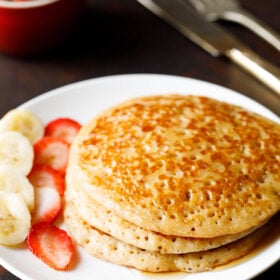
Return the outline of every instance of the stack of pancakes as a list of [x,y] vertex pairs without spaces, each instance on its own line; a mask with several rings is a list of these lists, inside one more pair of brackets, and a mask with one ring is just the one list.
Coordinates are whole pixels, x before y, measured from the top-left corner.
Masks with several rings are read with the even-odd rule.
[[98,115],[82,128],[72,145],[67,174],[67,184],[64,215],[67,227],[75,240],[91,254],[111,262],[151,272],[174,271],[196,272],[208,270],[246,255],[262,239],[273,224],[269,220],[280,210],[280,125],[239,107],[209,98],[196,96],[163,95],[138,98],[125,102]]

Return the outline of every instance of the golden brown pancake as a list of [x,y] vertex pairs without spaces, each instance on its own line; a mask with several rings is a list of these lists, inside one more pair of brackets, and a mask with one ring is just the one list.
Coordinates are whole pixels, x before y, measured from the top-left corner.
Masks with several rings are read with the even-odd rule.
[[224,264],[248,254],[260,240],[262,240],[273,224],[268,223],[248,236],[227,245],[222,246],[218,248],[206,251],[186,254],[162,254],[155,252],[149,252],[123,242],[103,232],[92,227],[88,224],[77,214],[76,209],[73,204],[67,203],[65,211],[65,221],[70,232],[78,244],[82,246],[86,251],[92,255],[107,261],[118,264],[136,268],[140,270],[155,272],[174,271],[199,272],[213,269],[217,266]]
[[187,237],[206,238],[239,233],[262,223],[280,210],[280,125],[237,106],[204,97],[173,95],[163,96],[141,97],[121,104],[102,113],[95,117],[84,126],[72,145],[67,176],[67,185],[71,186],[74,179],[79,181],[81,190],[90,198],[102,204],[104,208],[115,213],[124,220],[150,231],[154,231],[163,234]]
[[[72,204],[78,216],[80,216],[88,225],[112,236],[113,237],[126,243],[148,251],[158,252],[162,254],[179,254],[202,251],[219,247],[237,240],[251,233],[258,228],[254,227],[236,234],[216,237],[212,238],[197,238],[174,236],[166,235],[144,229],[121,218],[114,213],[105,209],[100,203],[89,198],[86,194],[81,191],[78,181],[74,187],[74,184],[68,187],[64,197],[67,204]],[[262,224],[258,226],[259,228]]]

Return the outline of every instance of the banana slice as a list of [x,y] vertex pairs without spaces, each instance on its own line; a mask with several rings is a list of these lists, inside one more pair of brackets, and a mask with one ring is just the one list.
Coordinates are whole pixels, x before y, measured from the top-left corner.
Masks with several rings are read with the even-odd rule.
[[29,139],[32,145],[33,144],[43,137],[44,131],[44,126],[42,122],[36,115],[29,111],[25,109],[18,108],[10,111],[3,116],[0,122],[0,132],[7,131],[14,131],[18,132],[22,134]]
[[0,191],[0,244],[7,245],[16,245],[22,243],[26,238],[31,227],[31,216],[27,206],[21,196],[18,194]]
[[21,173],[8,166],[0,166],[0,191],[10,192],[18,194],[21,196],[27,205],[31,212],[34,208],[34,188],[27,178]]
[[31,144],[26,137],[21,134],[17,132],[11,131],[7,131],[9,132],[4,132],[0,133],[0,166],[5,165],[13,168],[21,172],[25,175],[29,173],[31,169],[33,164],[34,152],[33,148]]

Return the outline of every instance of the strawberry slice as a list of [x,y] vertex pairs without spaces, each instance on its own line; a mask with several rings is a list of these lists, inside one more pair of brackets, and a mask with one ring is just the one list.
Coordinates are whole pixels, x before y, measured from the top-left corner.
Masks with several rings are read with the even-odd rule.
[[73,261],[74,253],[74,248],[73,243],[70,237],[67,232],[59,228],[48,223],[40,223],[33,225],[29,233],[27,240],[28,247],[33,254],[40,259],[45,263],[51,267],[57,270],[65,270],[69,269]]
[[34,165],[33,168],[28,176],[29,180],[34,187],[35,193],[35,209],[32,214],[32,223],[45,222],[53,222],[57,218],[60,213],[62,206],[62,198],[65,188],[64,176],[59,172],[51,167],[47,165]]
[[43,137],[42,139],[37,142],[34,146],[34,164],[43,164],[51,166],[53,169],[57,170],[63,174],[64,175],[65,175],[68,159],[69,154],[70,144],[63,140],[57,138],[49,137]]
[[45,187],[47,186],[55,188],[61,196],[63,196],[65,189],[65,183],[64,176],[58,171],[47,165],[34,165],[31,171],[28,176],[28,178],[32,185],[36,188],[41,187]]
[[56,220],[60,213],[62,208],[62,198],[57,190],[53,187],[46,186],[42,186],[34,189],[35,191],[35,208],[33,212],[32,213],[32,224],[38,223],[41,222],[46,222],[50,223]]
[[69,143],[71,143],[78,132],[80,130],[81,126],[78,122],[69,118],[58,118],[48,123],[45,128],[45,136],[58,138],[63,140]]

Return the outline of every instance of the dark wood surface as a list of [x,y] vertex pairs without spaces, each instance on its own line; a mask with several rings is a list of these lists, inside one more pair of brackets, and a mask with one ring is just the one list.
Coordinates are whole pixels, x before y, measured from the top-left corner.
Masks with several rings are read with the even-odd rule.
[[[7,111],[32,98],[49,90],[74,82],[86,79],[108,75],[132,73],[157,73],[178,75],[208,81],[230,88],[254,99],[271,109],[276,114],[280,115],[280,98],[238,67],[224,58],[214,58],[182,36],[171,27],[149,12],[134,0],[89,0],[87,9],[80,24],[69,39],[55,50],[39,57],[21,58],[0,54],[0,117]],[[221,22],[219,23],[237,36],[262,56],[280,67],[280,53],[255,35],[241,26],[231,23]],[[279,0],[242,0],[241,5],[280,33]],[[280,272],[280,263],[278,263],[255,279],[278,279]],[[0,266],[0,279],[18,279]]]

